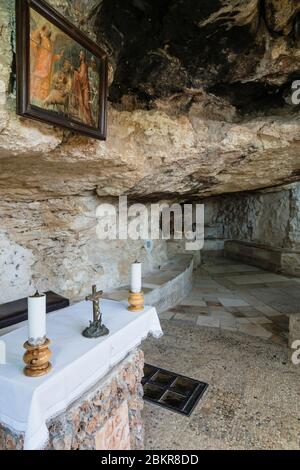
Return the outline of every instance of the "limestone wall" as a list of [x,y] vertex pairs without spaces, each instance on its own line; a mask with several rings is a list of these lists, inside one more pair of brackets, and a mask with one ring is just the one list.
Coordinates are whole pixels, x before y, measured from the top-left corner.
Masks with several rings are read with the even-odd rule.
[[147,251],[143,240],[99,240],[97,233],[97,225],[101,220],[96,213],[98,205],[105,202],[115,203],[113,199],[108,200],[91,193],[85,195],[61,198],[53,198],[43,201],[14,202],[10,201],[0,201],[1,222],[0,229],[0,256],[1,270],[0,281],[1,285],[0,303],[5,302],[26,296],[37,287],[42,291],[51,290],[66,296],[73,301],[84,298],[94,282],[105,291],[121,285],[128,284],[129,278],[130,263],[138,259],[142,261],[144,274],[162,264],[167,258],[166,241],[154,241],[152,252]]
[[209,239],[213,240],[216,244],[219,239],[219,247],[222,248],[222,243],[224,239],[231,239],[247,241],[274,247],[295,250],[300,250],[300,184],[296,183],[266,191],[251,193],[244,193],[233,195],[226,195],[221,198],[215,198],[205,201],[205,209],[207,248],[209,247]]
[[[94,163],[96,148],[101,152],[101,146],[87,138],[76,138],[70,148],[69,157],[48,158],[54,149],[58,149],[69,135],[62,130],[17,117],[15,109],[16,105],[15,72],[13,66],[15,47],[15,24],[14,1],[0,2],[0,179],[3,189],[0,201],[0,304],[29,295],[37,287],[41,290],[51,290],[64,295],[74,301],[83,298],[95,282],[103,291],[127,283],[130,263],[137,259],[142,260],[144,274],[158,266],[168,258],[165,242],[155,242],[151,253],[145,250],[144,241],[106,241],[98,239],[96,229],[99,220],[96,216],[96,210],[99,205],[107,202],[118,205],[118,199],[98,196],[96,186],[92,181],[103,166],[109,167],[103,160],[97,169]],[[75,3],[63,0],[50,2],[80,26],[77,21]],[[110,188],[113,181],[118,185],[126,185],[126,175],[124,181],[121,169],[119,173],[111,172],[111,183],[106,179],[102,196],[114,193]],[[87,170],[89,182],[83,183],[82,174]],[[93,36],[91,27],[86,24],[86,31]],[[123,163],[119,160],[115,163],[120,169]],[[119,158],[112,152],[111,159]],[[39,179],[32,184],[31,177]],[[90,151],[90,157],[84,158]]]
[[[145,201],[164,199],[193,200],[202,197],[265,187],[297,179],[300,166],[299,137],[300,121],[293,109],[241,116],[235,107],[222,97],[206,92],[204,80],[193,80],[175,93],[162,93],[159,99],[151,98],[151,106],[140,105],[136,97],[132,97],[129,90],[118,103],[109,102],[108,137],[107,142],[98,142],[49,125],[20,118],[16,115],[15,25],[14,0],[0,2],[0,270],[0,303],[28,295],[38,281],[40,289],[52,289],[75,300],[83,297],[94,281],[105,290],[127,282],[128,264],[137,257],[143,260],[145,271],[160,264],[167,257],[164,242],[155,243],[153,253],[146,253],[142,242],[98,242],[95,230],[96,224],[95,207],[108,197],[117,197],[125,194],[134,200]],[[287,236],[284,232],[287,199],[282,200],[279,213],[277,207],[273,212],[275,220],[266,227],[265,216],[254,218],[261,204],[249,198],[248,203],[249,215],[243,206],[233,211],[245,220],[241,228],[230,223],[230,204],[226,221],[219,213],[217,223],[233,231],[224,236],[238,236],[262,239],[274,234],[274,243],[282,244]],[[107,10],[101,10],[101,5],[107,2],[80,0],[50,0],[51,4],[94,38],[96,37],[96,22]],[[273,76],[277,76],[279,86],[297,65],[297,51],[286,38],[279,44],[276,38],[270,42],[269,54],[277,52]],[[269,68],[275,62],[269,57],[258,57],[250,67],[254,74],[248,77],[251,82],[269,74]],[[289,243],[298,243],[297,232],[298,208],[290,200]],[[169,53],[158,48],[156,57],[171,64],[175,63]],[[114,62],[118,54],[110,51],[111,73],[110,80],[113,81]],[[170,90],[170,82],[160,79],[162,89],[167,84]],[[243,81],[247,80],[247,68],[243,66]],[[108,34],[113,28],[107,19]],[[165,76],[174,79],[176,72]],[[283,217],[276,229],[280,213]],[[217,70],[213,63],[210,71]],[[258,220],[265,225],[260,229]],[[123,34],[115,30],[117,37]],[[188,77],[188,70],[183,74]]]
[[[224,99],[205,90],[205,81],[197,79],[195,84],[163,99],[152,100],[150,109],[139,104],[130,91],[117,103],[111,102],[109,107],[108,138],[106,142],[100,142],[73,134],[52,126],[18,118],[15,112],[15,27],[14,0],[8,0],[0,3],[0,194],[2,198],[30,200],[76,195],[85,190],[95,191],[100,196],[127,194],[132,197],[147,198],[180,198],[206,196],[267,187],[297,178],[299,166],[299,117],[292,106],[280,111],[270,108],[267,113],[251,114],[242,117],[236,108]],[[58,0],[51,0],[52,4],[81,28],[95,38],[95,21],[106,14],[106,10],[97,10],[96,5],[110,2]],[[295,66],[294,50],[277,49],[277,62]],[[257,65],[257,75],[269,72],[270,61],[263,59]],[[279,84],[292,71],[277,66]],[[114,83],[113,52],[110,56],[111,68],[110,81]],[[109,32],[115,29],[107,20]]]

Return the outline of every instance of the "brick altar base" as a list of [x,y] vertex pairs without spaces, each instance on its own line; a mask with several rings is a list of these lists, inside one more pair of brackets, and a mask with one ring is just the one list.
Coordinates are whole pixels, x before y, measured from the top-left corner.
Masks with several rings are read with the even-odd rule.
[[[91,389],[67,408],[64,412],[53,418],[47,423],[49,431],[50,439],[46,447],[47,450],[136,450],[143,449],[144,437],[144,429],[141,414],[143,406],[143,390],[141,384],[143,373],[144,359],[142,351],[136,350],[114,368],[100,381]],[[23,450],[24,435],[13,432],[0,424],[0,450]]]

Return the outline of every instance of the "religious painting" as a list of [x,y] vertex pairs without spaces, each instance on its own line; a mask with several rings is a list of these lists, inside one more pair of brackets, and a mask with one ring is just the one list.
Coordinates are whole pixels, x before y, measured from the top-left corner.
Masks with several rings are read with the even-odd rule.
[[33,0],[17,0],[17,82],[18,86],[17,97],[17,110],[20,115],[54,124],[82,133],[101,140],[106,139],[107,67],[107,56],[102,49],[51,7],[43,1]]

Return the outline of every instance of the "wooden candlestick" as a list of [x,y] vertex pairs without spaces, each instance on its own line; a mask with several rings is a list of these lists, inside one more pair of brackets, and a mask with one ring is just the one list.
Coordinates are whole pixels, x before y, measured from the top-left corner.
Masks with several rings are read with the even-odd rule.
[[23,359],[26,365],[24,369],[24,374],[29,377],[39,377],[43,376],[47,374],[51,371],[52,367],[51,363],[49,361],[52,355],[52,353],[49,348],[50,340],[47,339],[44,344],[37,346],[31,346],[27,341],[24,345],[24,347],[27,351],[24,355]]
[[133,312],[142,311],[144,308],[144,294],[142,291],[138,293],[134,293],[130,291],[129,294],[128,300],[129,304],[128,310]]

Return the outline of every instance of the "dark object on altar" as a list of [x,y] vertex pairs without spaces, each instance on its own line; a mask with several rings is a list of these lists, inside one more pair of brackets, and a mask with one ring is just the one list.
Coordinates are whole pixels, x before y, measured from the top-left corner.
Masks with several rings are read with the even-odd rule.
[[[0,305],[0,330],[4,328],[9,327],[24,321],[28,320],[27,301],[27,297],[21,299]],[[68,307],[70,304],[69,299],[59,295],[49,290],[46,294],[46,312],[48,313]]]
[[86,297],[86,301],[90,301],[93,302],[93,320],[90,324],[90,326],[85,329],[82,333],[84,337],[89,338],[96,338],[108,335],[109,331],[106,326],[102,322],[102,313],[100,307],[100,301],[102,297],[103,291],[97,291],[96,285],[92,285],[92,294]]
[[83,336],[87,338],[97,338],[103,336],[105,336],[109,334],[109,330],[100,322],[98,321],[96,322],[90,322],[90,326],[86,328],[83,332]]
[[75,131],[100,140],[106,140],[107,124],[108,65],[106,53],[96,44],[55,10],[42,0],[17,0],[16,5],[17,33],[17,113],[22,116],[49,123]]

